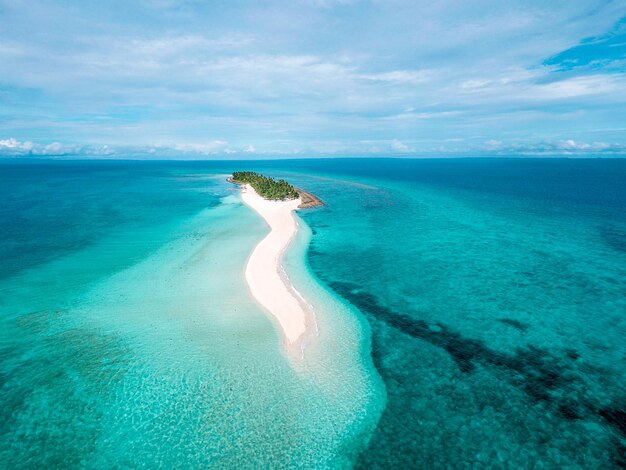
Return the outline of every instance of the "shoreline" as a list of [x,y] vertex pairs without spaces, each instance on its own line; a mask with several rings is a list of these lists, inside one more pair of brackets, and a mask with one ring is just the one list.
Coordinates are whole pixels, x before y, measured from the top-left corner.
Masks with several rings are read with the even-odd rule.
[[282,333],[286,347],[290,349],[296,346],[302,347],[304,340],[310,332],[309,325],[314,317],[312,310],[305,300],[291,283],[282,265],[283,254],[295,237],[298,229],[298,224],[293,212],[302,206],[302,198],[285,201],[273,201],[264,199],[248,184],[242,186],[242,200],[263,218],[270,228],[270,232],[256,245],[249,258],[245,268],[245,278],[252,296],[277,323]]
[[301,202],[298,208],[312,208],[322,206],[324,205],[323,201],[313,194],[303,190],[299,188],[295,188],[299,194]]
[[[296,187],[295,190],[299,193],[299,198],[301,202],[298,208],[312,208],[322,206],[324,205],[324,202],[319,198],[313,194]],[[243,187],[241,183],[234,180],[232,176],[226,177],[226,181],[232,184]]]

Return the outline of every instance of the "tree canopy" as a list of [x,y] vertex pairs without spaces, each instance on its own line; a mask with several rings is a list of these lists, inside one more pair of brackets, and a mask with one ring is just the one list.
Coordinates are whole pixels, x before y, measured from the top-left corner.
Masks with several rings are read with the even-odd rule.
[[278,180],[278,181],[255,172],[245,171],[233,172],[232,178],[234,182],[251,185],[259,195],[266,199],[273,200],[289,200],[298,198],[299,194],[296,189],[283,179]]

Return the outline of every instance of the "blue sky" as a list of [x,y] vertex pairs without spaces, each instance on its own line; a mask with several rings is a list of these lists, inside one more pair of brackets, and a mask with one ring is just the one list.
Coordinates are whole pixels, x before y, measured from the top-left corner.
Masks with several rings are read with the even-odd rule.
[[187,1],[165,0],[55,1],[0,0],[0,156],[74,155],[107,158],[248,158],[350,156],[600,155],[626,155],[626,1],[571,0],[567,1],[414,1],[395,0]]

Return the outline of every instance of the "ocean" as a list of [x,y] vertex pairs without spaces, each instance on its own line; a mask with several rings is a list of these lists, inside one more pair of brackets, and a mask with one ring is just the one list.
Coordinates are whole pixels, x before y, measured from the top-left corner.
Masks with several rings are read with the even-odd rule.
[[[0,463],[4,468],[59,467],[180,467],[453,468],[621,468],[626,459],[626,160],[616,159],[336,159],[279,161],[173,162],[5,160],[0,165]],[[315,308],[319,334],[295,363],[284,354],[276,327],[249,296],[242,274],[246,259],[267,228],[262,220],[241,202],[237,188],[224,180],[234,170],[253,170],[284,179],[320,197],[326,206],[298,212],[301,228],[283,263],[294,285]]]

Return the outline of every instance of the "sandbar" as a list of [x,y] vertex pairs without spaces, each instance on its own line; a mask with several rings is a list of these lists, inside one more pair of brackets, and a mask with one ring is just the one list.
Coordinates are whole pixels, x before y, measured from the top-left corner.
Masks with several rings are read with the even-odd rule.
[[282,268],[282,255],[293,239],[298,229],[298,223],[293,213],[301,204],[301,198],[285,201],[277,201],[267,200],[260,196],[250,185],[242,185],[242,198],[244,202],[258,213],[269,225],[270,231],[256,246],[249,258],[245,270],[245,278],[253,298],[278,322],[288,347],[301,343],[307,331],[307,320],[311,314],[305,302],[294,289]]

